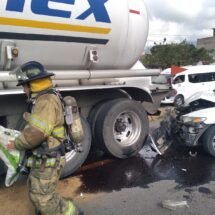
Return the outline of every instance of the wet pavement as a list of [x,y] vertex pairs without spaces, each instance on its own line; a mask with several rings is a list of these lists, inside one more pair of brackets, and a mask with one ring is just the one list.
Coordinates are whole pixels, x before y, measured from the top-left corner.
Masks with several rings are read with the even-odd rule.
[[[91,161],[77,172],[77,175],[80,179],[81,183],[76,192],[77,197],[75,200],[88,215],[95,214],[116,215],[121,214],[131,215],[156,214],[160,215],[165,214],[210,214],[214,214],[215,184],[215,159],[210,156],[200,149],[192,149],[192,154],[190,155],[191,149],[180,145],[180,143],[174,143],[167,153],[162,157],[153,152],[147,144],[136,157],[124,160],[120,160],[107,157],[103,157],[98,160]],[[174,211],[162,208],[161,202],[168,199],[178,201],[187,201],[189,208],[178,209]],[[195,151],[196,156],[193,155]]]
[[[215,159],[206,153],[200,148],[194,150],[186,147],[180,146],[178,144],[172,146],[164,156],[161,156],[152,151],[149,146],[145,146],[139,153],[137,156],[123,160],[110,157],[106,155],[99,157],[92,156],[90,161],[82,166],[73,176],[80,176],[83,184],[78,191],[93,193],[118,191],[122,189],[136,187],[147,188],[148,184],[164,180],[174,180],[178,185],[178,187],[184,188],[193,186],[197,186],[215,181]],[[4,181],[4,177],[0,177],[0,185],[3,185]],[[197,152],[197,155],[194,157],[190,155],[191,150],[193,152]],[[68,177],[63,180],[69,179],[71,177]]]
[[[118,215],[122,214],[129,215],[147,215],[156,214],[160,215],[165,214],[169,215],[176,214],[213,214],[214,209],[215,189],[215,159],[211,157],[200,149],[191,149],[198,154],[194,157],[190,155],[190,149],[182,146],[178,143],[174,143],[167,153],[162,157],[153,152],[147,144],[137,156],[129,159],[121,160],[106,156],[91,156],[87,163],[72,176],[64,179],[59,183],[58,190],[62,195],[68,198],[72,198],[79,207],[88,215]],[[25,184],[27,179],[23,176],[14,187],[8,188],[4,188],[4,180],[1,176],[0,185],[1,192],[0,197],[0,211],[7,215],[18,214],[26,215],[33,214],[33,208],[29,202]],[[173,211],[168,210],[161,207],[161,202],[168,199],[188,202],[189,208],[184,208]],[[11,202],[15,205],[15,209],[11,207]]]
[[[192,154],[197,151],[197,155],[194,157],[190,155],[191,148],[181,146],[175,143],[164,156],[161,156],[152,151],[149,146],[145,146],[140,152],[138,156],[124,160],[112,159],[103,157],[102,161],[97,161],[97,165],[88,163],[86,168],[86,166],[79,170],[77,174],[81,174],[81,180],[83,184],[78,191],[93,193],[118,191],[127,188],[138,187],[143,188],[147,188],[148,184],[161,181],[162,180],[171,180],[178,184],[178,188],[188,188],[192,186],[198,186],[215,180],[215,159],[203,152],[201,148],[197,149],[192,149]],[[91,164],[93,168],[90,168]],[[96,177],[96,183],[94,182]]]

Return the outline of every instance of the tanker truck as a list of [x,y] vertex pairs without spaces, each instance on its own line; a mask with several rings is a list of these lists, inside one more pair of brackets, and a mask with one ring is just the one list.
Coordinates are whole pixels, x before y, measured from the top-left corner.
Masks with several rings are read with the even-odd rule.
[[144,49],[148,33],[148,17],[146,8],[143,0],[129,1],[125,0],[26,0],[0,0],[0,7],[0,125],[21,130],[23,126],[22,113],[26,111],[25,96],[20,88],[16,86],[16,78],[10,74],[13,69],[29,61],[37,61],[43,64],[47,70],[55,74],[53,79],[55,87],[65,96],[70,95],[76,98],[81,114],[85,137],[82,143],[83,150],[81,153],[74,150],[66,154],[67,163],[61,176],[66,176],[74,172],[86,159],[91,148],[102,150],[118,158],[126,158],[136,155],[143,146],[148,135],[148,121],[147,114],[143,107],[142,102],[153,102],[148,86],[143,84],[146,76],[156,75],[161,71],[142,69],[130,69],[137,61]]

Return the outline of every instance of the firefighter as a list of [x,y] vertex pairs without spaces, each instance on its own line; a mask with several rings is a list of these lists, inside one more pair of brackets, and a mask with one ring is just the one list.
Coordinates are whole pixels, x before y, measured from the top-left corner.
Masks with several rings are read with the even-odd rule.
[[82,214],[72,202],[61,197],[55,192],[56,187],[60,177],[60,175],[65,163],[65,156],[63,142],[65,134],[64,119],[64,114],[62,104],[59,98],[54,92],[53,86],[51,78],[54,74],[46,71],[44,67],[39,62],[31,61],[14,70],[18,81],[17,86],[23,86],[25,93],[32,104],[31,113],[24,113],[23,117],[27,122],[27,124],[19,136],[8,144],[8,149],[29,150],[31,151],[31,155],[27,160],[27,166],[31,168],[28,180],[28,186],[29,196],[36,210],[36,214],[47,215],[77,215]]

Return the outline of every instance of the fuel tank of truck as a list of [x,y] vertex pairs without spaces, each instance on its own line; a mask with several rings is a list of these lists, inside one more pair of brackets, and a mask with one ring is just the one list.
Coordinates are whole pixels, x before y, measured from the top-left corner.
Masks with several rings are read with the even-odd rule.
[[148,33],[148,18],[146,9],[144,4],[144,0],[0,0],[0,54],[1,52],[0,66],[2,71],[9,57],[8,51],[11,46],[16,47],[11,66],[13,68],[28,61],[33,60],[38,61],[45,65],[48,69],[60,70],[87,69],[129,69],[139,58],[144,49]]

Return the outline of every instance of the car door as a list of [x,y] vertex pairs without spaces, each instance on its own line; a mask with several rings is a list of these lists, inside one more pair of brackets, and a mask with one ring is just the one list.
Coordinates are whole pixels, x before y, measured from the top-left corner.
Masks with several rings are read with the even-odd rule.
[[188,81],[187,94],[187,98],[198,92],[200,92],[204,90],[205,84],[204,86],[204,82],[205,76],[200,73],[192,73],[194,74],[189,74],[188,77]]
[[180,95],[178,94],[185,96],[183,95],[187,93],[185,91],[186,85],[186,78],[184,74],[180,74],[182,75],[178,75],[174,78],[173,79],[172,84],[172,88],[176,90],[177,91],[177,95]]
[[214,90],[215,88],[215,72],[209,72],[207,73],[201,74],[202,76],[202,90],[206,91],[209,90]]

